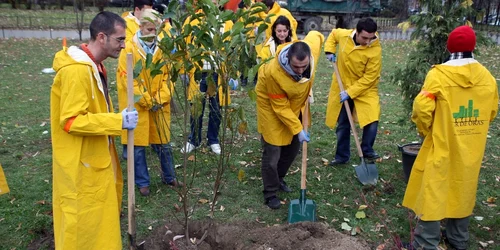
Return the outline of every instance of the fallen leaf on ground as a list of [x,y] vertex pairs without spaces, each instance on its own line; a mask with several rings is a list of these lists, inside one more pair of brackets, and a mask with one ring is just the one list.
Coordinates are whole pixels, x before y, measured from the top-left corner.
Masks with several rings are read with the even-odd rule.
[[356,218],[361,219],[366,218],[366,215],[364,211],[358,211],[355,215]]
[[190,161],[194,161],[195,160],[195,156],[194,155],[190,155],[192,156],[189,156],[187,160]]
[[239,161],[239,164],[241,165],[245,165],[248,163],[245,161]]
[[479,240],[479,244],[484,248],[488,246],[488,243],[480,241]]
[[484,218],[485,217],[479,216],[474,216],[474,218],[478,221],[482,221]]
[[181,209],[177,203],[174,203],[174,207],[176,211],[176,212],[180,212],[181,210]]
[[261,224],[265,224],[267,222],[263,221],[259,221],[259,218],[256,218],[256,222],[257,222]]
[[223,212],[225,209],[225,207],[221,205],[220,210],[221,211]]
[[204,204],[208,203],[208,200],[206,199],[200,199],[198,202],[202,204]]
[[245,171],[242,169],[240,169],[238,173],[238,179],[241,183],[245,178]]
[[489,204],[494,203],[495,203],[496,199],[495,197],[488,197],[487,199],[487,203],[491,203]]
[[150,226],[149,225],[148,230],[152,230],[152,226]]
[[184,235],[177,235],[173,237],[173,241],[175,241],[184,237]]
[[353,228],[346,223],[346,222],[343,222],[341,225],[341,229],[348,231],[349,231]]
[[37,201],[36,204],[45,205],[46,203],[46,201],[44,200],[39,200],[41,201]]

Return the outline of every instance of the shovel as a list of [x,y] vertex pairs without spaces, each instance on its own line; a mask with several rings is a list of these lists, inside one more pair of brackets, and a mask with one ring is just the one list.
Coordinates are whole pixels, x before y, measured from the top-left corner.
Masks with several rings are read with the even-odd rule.
[[[316,222],[316,205],[314,201],[306,198],[306,181],[307,159],[307,142],[304,141],[302,144],[302,159],[301,182],[301,189],[300,198],[292,200],[289,205],[288,222],[293,223],[303,221],[309,221]],[[309,103],[307,100],[303,115],[302,116],[302,120],[303,126],[307,133],[309,114]]]
[[[369,163],[365,162],[356,129],[352,116],[351,110],[348,101],[349,100],[343,101],[348,117],[350,125],[351,126],[355,141],[359,157],[360,157],[361,161],[359,165],[355,167],[356,174],[359,181],[364,185],[376,185],[378,178],[378,171],[376,167],[375,163]],[[344,90],[341,78],[339,73],[338,68],[336,63],[333,64],[336,76],[339,86],[341,92]]]

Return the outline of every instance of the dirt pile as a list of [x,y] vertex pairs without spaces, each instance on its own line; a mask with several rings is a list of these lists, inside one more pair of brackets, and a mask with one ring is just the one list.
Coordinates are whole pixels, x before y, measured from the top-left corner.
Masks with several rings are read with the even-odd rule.
[[[262,249],[269,250],[292,249],[320,249],[355,250],[370,249],[369,245],[361,239],[340,233],[332,229],[328,228],[325,224],[306,222],[265,227],[257,223],[216,224],[208,222],[193,222],[190,227],[190,238],[198,241],[206,234],[204,239],[198,248],[207,250],[220,249],[236,249],[240,250],[249,249]],[[180,249],[189,249],[184,238],[173,240],[176,235],[185,235],[181,226],[167,225],[164,227],[158,228],[145,240],[144,249]]]

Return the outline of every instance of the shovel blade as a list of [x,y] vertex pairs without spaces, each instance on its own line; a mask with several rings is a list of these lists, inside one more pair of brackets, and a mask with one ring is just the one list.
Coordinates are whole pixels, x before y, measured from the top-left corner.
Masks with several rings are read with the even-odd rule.
[[378,180],[378,171],[375,163],[366,163],[364,159],[362,157],[360,165],[356,166],[355,169],[358,179],[363,185],[376,185]]
[[315,222],[316,220],[316,205],[314,201],[309,199],[305,200],[297,199],[295,199],[290,202],[289,208],[288,219],[288,223],[293,223],[303,221],[308,221]]

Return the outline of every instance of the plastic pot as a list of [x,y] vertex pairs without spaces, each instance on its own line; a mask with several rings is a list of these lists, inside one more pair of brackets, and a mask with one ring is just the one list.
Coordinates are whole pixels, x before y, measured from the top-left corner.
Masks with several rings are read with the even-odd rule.
[[403,170],[406,183],[408,183],[408,182],[414,162],[418,154],[418,152],[421,146],[421,143],[408,143],[410,144],[401,145],[397,144],[399,151],[403,152],[402,153],[402,156]]

